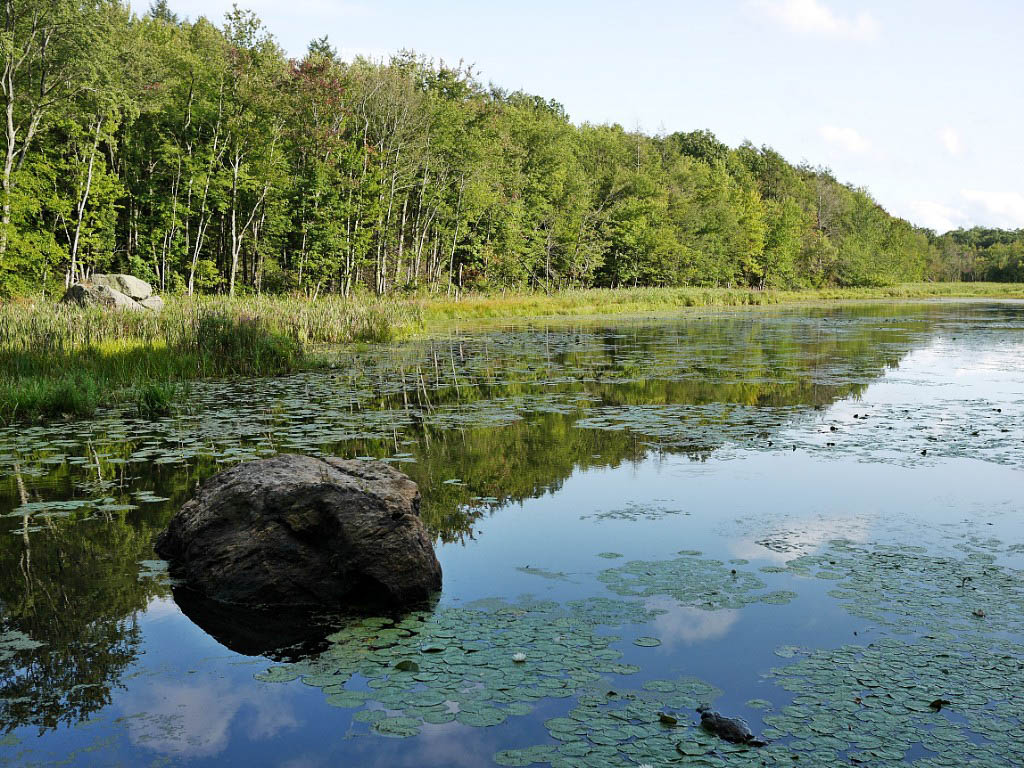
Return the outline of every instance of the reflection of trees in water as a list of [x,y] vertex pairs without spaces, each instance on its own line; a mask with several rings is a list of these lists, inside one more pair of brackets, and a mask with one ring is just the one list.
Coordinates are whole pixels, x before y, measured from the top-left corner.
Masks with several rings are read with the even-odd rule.
[[[445,542],[473,538],[473,523],[499,504],[531,498],[557,490],[575,471],[641,461],[655,451],[683,454],[704,461],[727,440],[721,426],[750,416],[749,407],[791,408],[812,413],[842,399],[857,396],[922,341],[921,329],[881,328],[875,324],[855,324],[840,330],[821,330],[809,322],[782,323],[729,317],[717,321],[596,334],[599,344],[563,329],[552,333],[543,345],[532,332],[532,345],[497,344],[461,339],[439,354],[436,344],[428,357],[484,355],[472,365],[479,381],[474,387],[467,376],[458,387],[440,375],[446,366],[437,364],[437,386],[427,394],[411,388],[382,402],[382,407],[409,408],[419,414],[414,427],[390,440],[364,440],[338,448],[354,455],[387,455],[398,451],[398,437],[415,438],[414,444],[405,448],[417,461],[401,465],[421,486],[424,520]],[[692,423],[693,439],[684,446],[661,444],[628,430],[578,429],[575,422],[595,407],[641,405],[696,405],[721,403],[711,422]],[[573,379],[539,390],[563,403],[586,398],[567,412],[535,412],[499,427],[446,429],[430,426],[431,414],[500,399],[510,399],[539,392],[525,380],[542,381],[571,370]],[[782,410],[762,413],[748,424],[750,434],[766,440],[790,421]],[[404,380],[420,382],[436,368],[406,368]],[[502,381],[490,373],[513,367],[529,374]],[[529,365],[528,351],[546,350],[545,365]],[[658,362],[678,354],[670,370]]]
[[0,722],[6,730],[29,724],[45,729],[78,722],[110,703],[112,688],[137,656],[141,633],[135,616],[155,596],[167,593],[166,587],[151,579],[140,579],[138,562],[152,557],[151,538],[160,526],[119,513],[97,519],[78,521],[68,518],[43,523],[40,530],[27,531],[28,519],[17,520],[17,527],[4,526],[0,533],[0,631],[20,631],[43,645],[35,649],[18,651],[0,660]]
[[[858,393],[928,336],[927,324],[893,326],[854,322],[831,328],[811,312],[805,317],[737,316],[659,326],[567,327],[400,346],[389,355],[354,357],[352,369],[374,396],[356,407],[408,410],[410,426],[395,428],[390,439],[360,440],[322,448],[342,456],[412,454],[416,463],[400,464],[421,485],[424,521],[446,542],[474,537],[474,522],[497,504],[530,498],[558,489],[574,471],[640,461],[656,450],[681,452],[702,460],[723,444],[714,438],[681,448],[660,447],[631,432],[576,428],[575,421],[595,406],[724,404],[715,418],[726,423],[744,406],[795,406],[810,411]],[[21,519],[0,519],[0,630],[18,630],[45,645],[0,660],[0,721],[8,729],[32,723],[44,729],[75,722],[107,705],[122,673],[137,657],[141,634],[135,615],[168,588],[153,579],[139,579],[139,561],[152,558],[152,539],[200,481],[224,467],[209,456],[178,466],[105,464],[130,457],[140,442],[116,434],[93,451],[99,468],[64,465],[32,484],[46,498],[111,496],[124,503],[133,489],[156,491],[171,501],[89,520],[57,519],[24,536],[14,535]],[[564,408],[531,413],[497,427],[443,425],[436,414],[523,395],[559,400]],[[19,506],[25,489],[12,478],[0,478],[0,515]],[[759,419],[757,427],[767,435],[784,424],[781,414],[775,425]]]

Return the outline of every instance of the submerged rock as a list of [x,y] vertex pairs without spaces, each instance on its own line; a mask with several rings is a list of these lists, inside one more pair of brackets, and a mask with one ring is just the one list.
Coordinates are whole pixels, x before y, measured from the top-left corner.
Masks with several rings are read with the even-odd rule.
[[756,740],[746,721],[740,718],[729,718],[708,709],[704,708],[699,710],[701,717],[701,728],[729,742],[741,744],[749,744],[753,746],[763,746],[765,742]]
[[441,587],[441,571],[428,532],[419,517],[420,494],[413,480],[384,463],[289,455],[282,455],[236,466],[205,481],[194,498],[183,506],[157,540],[156,551],[171,563],[171,573],[201,595],[218,602],[247,606],[313,606],[342,609],[358,604],[400,606],[424,601]]

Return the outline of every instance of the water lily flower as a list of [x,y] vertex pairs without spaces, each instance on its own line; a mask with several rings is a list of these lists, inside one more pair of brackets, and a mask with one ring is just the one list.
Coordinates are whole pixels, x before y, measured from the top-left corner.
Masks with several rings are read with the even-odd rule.
[[518,653],[513,654],[512,658],[515,663],[522,663],[526,661],[526,654],[521,652],[516,652]]

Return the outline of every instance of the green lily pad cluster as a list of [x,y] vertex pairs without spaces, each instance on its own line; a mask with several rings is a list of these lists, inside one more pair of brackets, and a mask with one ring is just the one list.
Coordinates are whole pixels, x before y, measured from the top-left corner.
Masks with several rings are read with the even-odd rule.
[[918,546],[864,545],[836,539],[823,553],[797,558],[788,565],[794,574],[837,582],[829,594],[841,601],[847,611],[891,633],[867,645],[805,651],[789,646],[776,652],[785,658],[807,655],[796,663],[771,671],[775,683],[796,695],[791,704],[764,718],[766,738],[787,740],[790,748],[821,765],[852,761],[873,765],[909,762],[917,766],[1015,765],[1024,762],[1020,693],[1024,688],[1024,573],[997,564],[991,552],[969,551],[965,558],[930,554]]
[[626,431],[650,440],[656,446],[701,455],[726,448],[751,450],[782,449],[826,453],[914,466],[941,458],[969,457],[1003,465],[1019,465],[1022,451],[1020,439],[1008,439],[1008,435],[1020,435],[1019,425],[1024,419],[1024,402],[939,400],[923,404],[914,402],[913,410],[898,402],[872,405],[870,414],[837,414],[826,422],[820,421],[815,412],[799,405],[750,406],[725,402],[677,404],[650,404],[594,407],[576,422],[576,427],[609,431]]
[[788,569],[795,574],[836,581],[836,587],[828,594],[842,601],[846,610],[852,614],[902,633],[943,635],[958,634],[963,642],[989,636],[997,632],[1024,634],[1024,572],[996,564],[997,555],[984,551],[971,551],[964,557],[929,554],[917,546],[861,545],[834,539],[824,553],[799,557],[789,562]]
[[43,646],[44,644],[34,640],[26,634],[17,630],[9,630],[4,632],[0,633],[0,663],[5,663],[15,658],[16,654],[20,652],[34,650]]
[[[510,716],[527,714],[536,700],[582,696],[580,707],[594,704],[586,695],[604,676],[636,673],[639,667],[621,662],[621,652],[610,646],[620,638],[596,633],[596,627],[648,623],[661,612],[645,607],[643,601],[593,597],[564,603],[526,599],[513,603],[498,599],[481,600],[461,608],[450,607],[415,613],[400,619],[380,618],[361,619],[329,637],[332,645],[317,659],[274,667],[255,677],[264,682],[286,682],[300,678],[307,684],[322,688],[330,705],[359,709],[354,720],[367,723],[379,734],[392,737],[415,736],[423,725],[456,721],[464,725],[482,727],[500,724]],[[689,551],[676,559],[663,562],[633,562],[602,572],[600,578],[612,591],[631,596],[667,594],[684,603],[710,610],[739,607],[763,599],[778,599],[754,575],[729,569],[721,561],[698,558],[699,552]],[[614,699],[632,703],[636,728],[630,729],[624,754],[653,749],[651,737],[664,732],[656,711],[692,709],[715,693],[710,686],[688,678],[673,682],[651,681],[644,692],[598,697],[602,707]],[[577,758],[590,755],[578,743],[557,754],[539,748],[529,753],[529,758]],[[590,760],[608,756],[617,742],[608,741],[618,730],[585,738],[599,748]],[[657,637],[639,636],[632,639],[633,646],[650,649],[661,645]],[[355,674],[368,681],[365,689],[352,685]],[[503,760],[523,760],[527,757],[509,752]],[[606,714],[621,726],[622,712]],[[665,741],[675,750],[676,741]]]
[[[304,683],[323,689],[330,705],[359,709],[354,719],[370,724],[378,734],[398,737],[416,735],[423,724],[439,724],[455,721],[468,726],[484,727],[500,724],[510,716],[528,714],[537,700],[572,697],[605,675],[633,674],[640,668],[620,662],[622,653],[610,646],[620,638],[596,633],[596,626],[641,623],[655,616],[639,603],[598,598],[567,603],[564,607],[552,602],[526,600],[510,603],[500,600],[479,601],[464,608],[443,608],[433,612],[418,612],[397,620],[382,617],[359,620],[330,636],[331,646],[314,660],[276,666],[255,677],[266,682],[286,682],[300,677]],[[367,689],[352,686],[354,675],[367,679]]]
[[766,739],[786,739],[788,748],[800,755],[800,764],[833,765],[839,764],[892,765],[907,762],[919,767],[1020,765],[1024,760],[1024,741],[1021,737],[1021,691],[1024,684],[1023,646],[995,641],[990,647],[959,643],[950,635],[923,638],[911,643],[888,637],[866,646],[850,646],[813,652],[799,662],[771,672],[776,684],[796,694],[792,704],[764,717]]
[[750,572],[727,568],[722,561],[699,558],[699,552],[687,550],[678,558],[660,561],[631,561],[618,568],[604,570],[597,577],[611,591],[619,595],[633,597],[669,596],[675,599],[682,605],[709,610],[736,609],[758,602],[777,604],[787,603],[797,595],[793,592],[778,590],[764,592],[766,584]]
[[656,520],[675,515],[685,515],[689,513],[662,503],[643,504],[630,502],[620,508],[599,511],[589,514],[580,516],[580,519],[590,519],[599,521],[616,520],[630,521],[649,520]]
[[687,760],[686,765],[702,765],[694,760],[704,756],[713,756],[716,750],[732,753],[751,752],[751,748],[726,744],[689,722],[697,706],[717,697],[722,692],[695,678],[682,677],[674,680],[651,680],[644,684],[643,689],[619,692],[605,688],[584,692],[567,716],[547,719],[544,724],[555,743],[519,749],[504,750],[495,754],[495,762],[504,766],[525,766],[535,763],[549,764],[554,768],[576,768],[580,766],[656,765]]

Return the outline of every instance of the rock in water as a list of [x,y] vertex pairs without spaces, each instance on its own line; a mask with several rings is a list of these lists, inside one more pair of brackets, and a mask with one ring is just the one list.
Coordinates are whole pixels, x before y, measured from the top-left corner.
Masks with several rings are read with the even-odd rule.
[[247,606],[312,606],[344,608],[360,604],[399,606],[421,602],[440,589],[442,575],[429,534],[419,516],[420,493],[412,479],[382,462],[358,461],[290,455],[279,456],[239,465],[206,480],[194,498],[184,505],[157,540],[156,551],[171,563],[171,573],[205,597],[224,603]]
[[705,709],[699,710],[701,717],[701,725],[703,729],[729,742],[762,746],[764,742],[756,741],[747,723],[739,718],[728,718],[716,712]]

